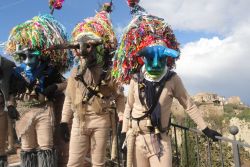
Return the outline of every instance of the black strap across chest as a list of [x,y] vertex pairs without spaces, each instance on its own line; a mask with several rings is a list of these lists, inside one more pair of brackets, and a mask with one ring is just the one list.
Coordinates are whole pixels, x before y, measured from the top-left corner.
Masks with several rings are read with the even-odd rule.
[[107,75],[107,71],[103,70],[97,85],[94,87],[89,86],[84,79],[83,75],[79,76],[76,76],[75,78],[76,80],[80,80],[87,89],[88,91],[86,95],[86,100],[89,101],[93,96],[97,96],[99,98],[103,98],[103,96],[101,96],[100,91],[95,89],[98,87],[100,87],[102,80],[104,80],[105,79]]
[[[136,118],[131,115],[132,119],[139,121],[142,120],[150,115],[151,115],[155,108],[158,102],[165,85],[167,81],[171,79],[176,73],[172,71],[168,71],[168,73],[164,76],[162,80],[160,81],[158,90],[154,99],[153,103],[150,107],[145,113],[143,116]],[[144,90],[145,85],[143,84],[143,80],[138,74],[138,93],[140,101],[143,106],[146,106],[145,101],[145,96],[143,96]]]

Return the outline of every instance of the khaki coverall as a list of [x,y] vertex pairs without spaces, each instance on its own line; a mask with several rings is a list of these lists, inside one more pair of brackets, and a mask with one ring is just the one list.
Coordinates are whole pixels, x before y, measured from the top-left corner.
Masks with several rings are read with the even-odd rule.
[[[100,92],[104,95],[104,99],[100,99],[98,96],[93,96],[88,102],[84,103],[82,101],[85,87],[81,81],[75,80],[77,69],[73,69],[72,73],[68,80],[65,100],[63,108],[62,118],[61,122],[69,122],[73,110],[73,115],[74,115],[71,133],[70,143],[69,158],[68,167],[82,167],[84,163],[84,159],[89,149],[90,149],[91,158],[92,166],[95,167],[105,166],[106,147],[111,125],[110,109],[110,102],[116,100],[118,115],[122,114],[124,107],[124,98],[123,94],[118,94],[114,84],[110,79],[107,85],[100,86]],[[84,75],[84,80],[90,85],[95,85],[100,75],[100,71],[98,67],[94,67],[94,68],[90,70],[88,68]],[[79,116],[81,113],[85,113],[83,117]],[[77,108],[78,103],[82,108]],[[80,97],[80,100],[77,100],[77,97]]]
[[[20,115],[20,119],[16,121],[16,127],[17,135],[21,140],[21,161],[23,166],[35,165],[39,164],[40,166],[44,163],[44,166],[53,166],[57,163],[56,160],[56,153],[54,150],[54,144],[53,140],[54,130],[54,124],[55,120],[54,115],[54,105],[52,101],[44,101],[45,97],[42,95],[36,99],[39,99],[35,101],[29,93],[23,96],[30,96],[30,98],[26,98],[21,95],[22,98],[17,98],[12,95],[10,96],[10,100],[8,101],[9,105],[17,106],[16,107]],[[62,92],[65,87],[62,83],[58,83],[56,92]],[[28,160],[27,156],[32,157],[32,160]]]
[[[17,109],[19,112],[21,116],[20,120],[16,121],[16,128],[18,137],[21,137],[22,144],[21,146],[22,150],[26,151],[30,151],[38,148],[42,150],[52,149],[54,147],[53,142],[53,135],[55,118],[54,117],[54,106],[53,102],[50,102],[50,101],[36,105],[27,105],[28,101],[18,101],[17,104]],[[57,84],[58,87],[57,92],[61,92],[65,89],[66,85],[62,83]]]
[[[127,101],[125,108],[123,119],[123,125],[122,132],[128,132],[127,133],[133,132],[135,136],[134,150],[132,154],[127,156],[132,156],[133,166],[136,167],[172,167],[172,160],[171,141],[170,136],[166,133],[161,133],[161,143],[163,148],[162,155],[159,160],[153,149],[153,145],[151,144],[150,133],[146,125],[146,119],[139,121],[139,128],[142,130],[138,130],[138,126],[136,121],[132,119],[132,128],[129,128],[130,111],[132,111],[132,116],[135,118],[142,116],[147,109],[141,104],[138,93],[138,82],[136,79],[132,79],[130,83],[129,91]],[[168,127],[171,111],[170,109],[174,98],[176,98],[179,102],[185,109],[189,115],[199,127],[201,129],[207,128],[207,124],[204,121],[201,114],[192,100],[185,89],[179,76],[175,75],[168,81],[167,81],[159,99],[159,101],[161,108],[161,123],[163,128]]]

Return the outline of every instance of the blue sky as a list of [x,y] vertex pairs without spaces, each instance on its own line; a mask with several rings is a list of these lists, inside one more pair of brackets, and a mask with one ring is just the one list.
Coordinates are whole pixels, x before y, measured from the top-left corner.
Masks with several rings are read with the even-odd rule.
[[[177,62],[177,66],[176,70],[181,77],[188,91],[193,95],[199,92],[205,92],[218,93],[219,95],[227,97],[232,96],[240,96],[244,103],[250,104],[250,99],[249,95],[250,91],[248,84],[250,81],[250,76],[248,73],[250,70],[249,48],[248,44],[250,41],[250,14],[249,12],[250,0],[238,0],[236,5],[235,0],[213,0],[209,1],[205,0],[141,0],[140,5],[146,8],[149,13],[162,17],[172,26],[178,40],[181,44],[181,59]],[[11,28],[18,24],[30,19],[36,15],[41,14],[49,13],[48,0],[0,0],[0,43],[6,41]],[[54,16],[58,20],[65,26],[69,35],[75,25],[84,18],[94,15],[100,4],[108,1],[100,0],[66,0],[62,9],[54,12]],[[131,18],[129,12],[129,8],[127,7],[126,0],[113,0],[115,8],[111,16],[112,21],[115,28],[119,34],[124,26],[128,24]],[[3,51],[0,46],[0,53]]]
[[[49,13],[48,0],[36,0],[38,1],[30,0],[1,0],[0,5],[0,26],[1,24],[0,33],[0,42],[6,41],[9,33],[12,27],[13,27],[17,24],[21,23],[35,16],[35,15]],[[62,23],[66,28],[69,35],[76,24],[84,18],[89,17],[94,15],[96,10],[98,9],[100,4],[108,1],[100,0],[65,0],[65,2],[62,9],[54,11],[54,17]],[[114,27],[121,28],[128,24],[131,18],[129,12],[129,8],[128,8],[125,0],[114,0],[114,10],[111,16],[113,23]],[[201,31],[191,31],[193,32],[182,30],[175,30],[176,35],[181,44],[184,44],[188,42],[200,39],[200,37],[210,37],[214,34],[209,33],[205,33]]]

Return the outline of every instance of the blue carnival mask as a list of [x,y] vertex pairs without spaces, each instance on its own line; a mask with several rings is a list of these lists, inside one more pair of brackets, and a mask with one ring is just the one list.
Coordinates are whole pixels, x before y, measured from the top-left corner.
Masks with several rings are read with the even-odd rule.
[[144,48],[139,52],[139,56],[143,56],[144,58],[144,62],[146,70],[148,73],[148,74],[156,76],[161,75],[164,70],[166,66],[167,61],[167,57],[171,57],[176,58],[179,56],[179,52],[161,45],[157,45],[153,46],[149,46]]
[[42,53],[38,50],[31,50],[26,48],[26,49],[19,51],[16,52],[16,53],[20,58],[23,62],[25,64],[26,64],[28,69],[34,69],[38,63],[38,58],[41,54]]

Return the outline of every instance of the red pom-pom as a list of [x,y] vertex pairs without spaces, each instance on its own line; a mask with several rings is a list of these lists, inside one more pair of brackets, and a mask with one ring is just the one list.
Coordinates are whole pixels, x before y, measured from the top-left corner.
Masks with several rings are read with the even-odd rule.
[[134,7],[135,5],[139,3],[140,0],[127,0],[127,2],[130,7]]
[[65,1],[63,0],[56,0],[54,4],[54,8],[57,9],[61,9],[62,7],[62,3]]
[[62,3],[63,5],[64,0],[49,0],[49,5],[52,10],[52,8],[57,9],[61,9],[62,7]]

